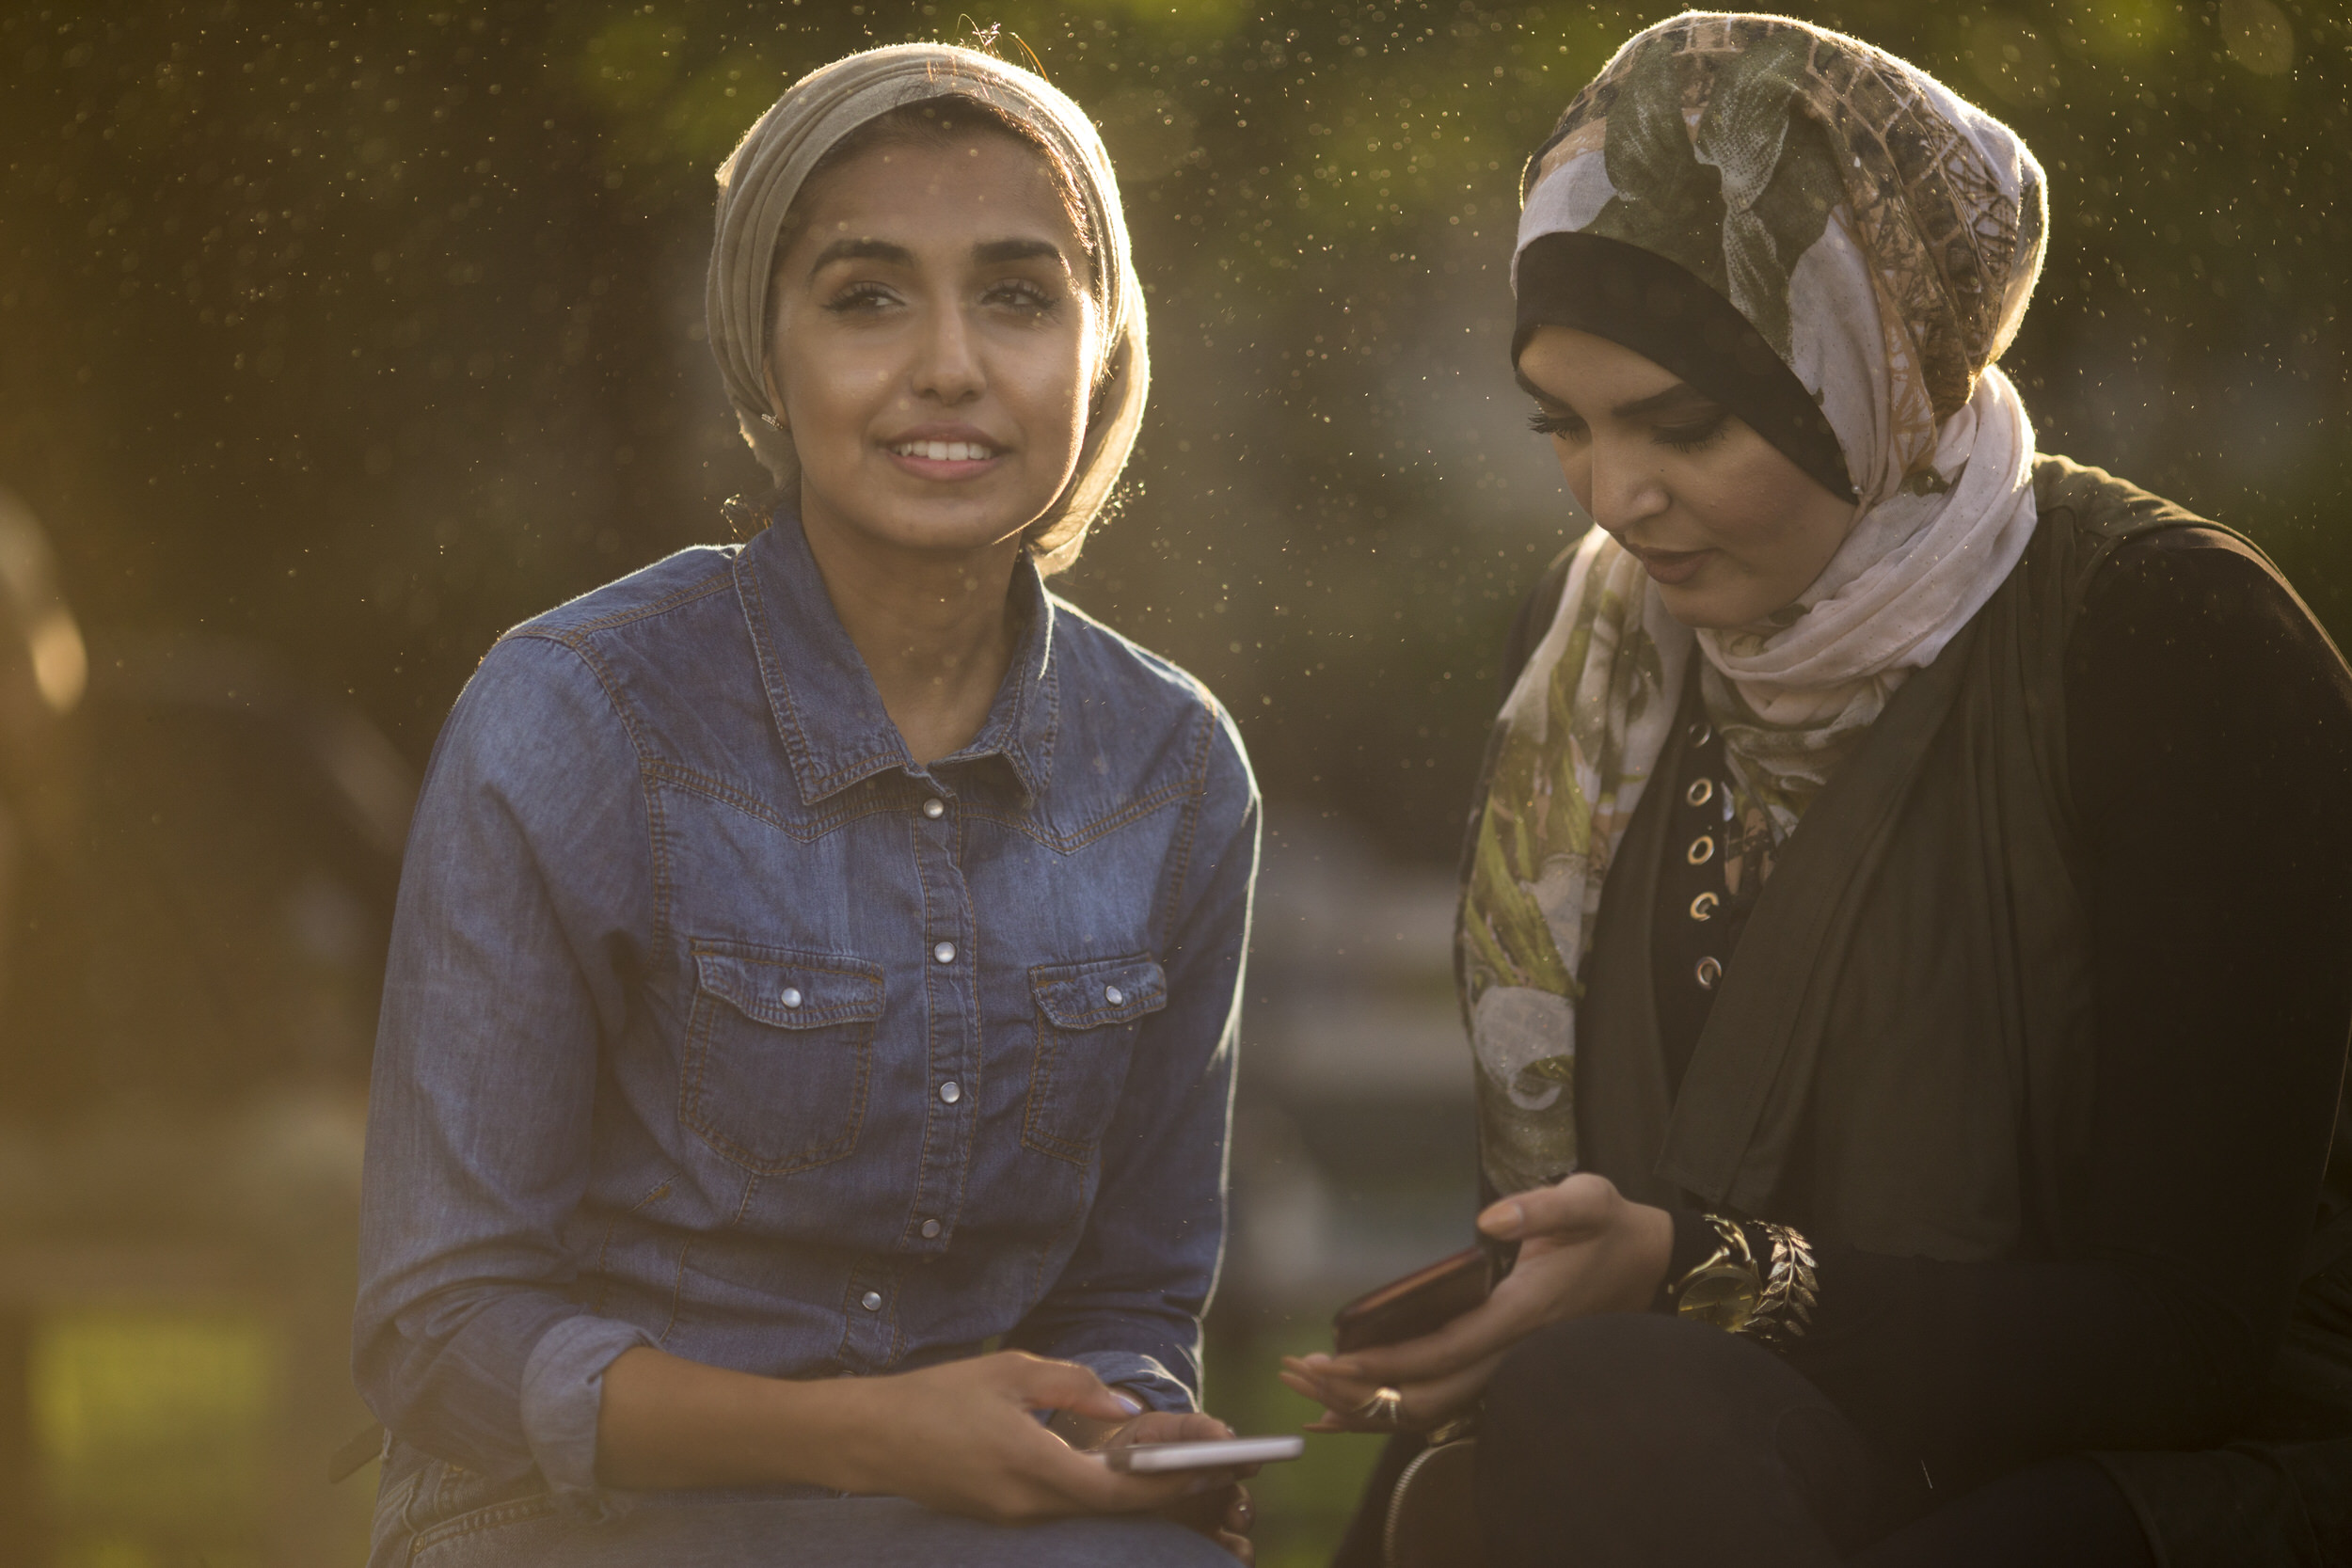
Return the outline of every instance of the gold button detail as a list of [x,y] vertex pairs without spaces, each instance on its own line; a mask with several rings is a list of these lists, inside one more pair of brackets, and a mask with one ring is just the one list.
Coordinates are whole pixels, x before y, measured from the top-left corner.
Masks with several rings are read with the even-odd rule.
[[1693,807],[1706,805],[1713,797],[1716,788],[1711,780],[1701,778],[1690,784],[1685,796],[1686,802]]
[[1712,956],[1701,958],[1695,966],[1695,978],[1702,989],[1711,992],[1719,983],[1723,974],[1723,965]]
[[1713,857],[1716,847],[1715,842],[1711,836],[1703,834],[1692,842],[1686,853],[1687,863],[1694,866],[1708,863]]
[[1709,919],[1721,901],[1714,892],[1703,892],[1693,898],[1689,907],[1690,917],[1694,921],[1704,922]]

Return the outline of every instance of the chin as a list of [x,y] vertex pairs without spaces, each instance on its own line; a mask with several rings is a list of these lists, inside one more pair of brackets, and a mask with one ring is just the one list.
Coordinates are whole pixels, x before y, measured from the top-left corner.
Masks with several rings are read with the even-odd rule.
[[1757,618],[1734,601],[1735,595],[1701,588],[1659,584],[1658,589],[1664,608],[1677,622],[1692,629],[1725,629]]

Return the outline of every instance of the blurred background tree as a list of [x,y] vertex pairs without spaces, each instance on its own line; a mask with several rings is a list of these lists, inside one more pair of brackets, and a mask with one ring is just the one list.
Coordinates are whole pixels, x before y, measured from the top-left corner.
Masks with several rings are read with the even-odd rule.
[[[356,702],[420,761],[460,683],[501,627],[685,543],[725,536],[715,502],[763,482],[729,426],[700,335],[711,171],[747,123],[802,71],[864,43],[961,34],[956,5],[818,0],[452,7],[142,3],[43,9],[18,2],[0,14],[0,474],[54,530],[69,596],[92,626],[225,631],[278,650]],[[1498,624],[1573,524],[1563,490],[1518,418],[1502,358],[1518,174],[1524,155],[1619,40],[1662,9],[1330,0],[1007,0],[986,9],[1100,119],[1119,162],[1156,329],[1157,389],[1125,507],[1063,584],[1073,597],[1192,668],[1240,709],[1270,797],[1343,814],[1405,855],[1446,857],[1484,729]],[[2343,8],[2297,0],[2057,0],[1995,8],[1873,1],[1796,8],[1915,58],[2022,129],[2051,173],[2054,236],[2040,298],[2011,356],[2047,448],[2103,464],[2246,530],[2272,548],[2330,625],[2344,626],[2352,539],[2337,523],[2352,445],[2328,435],[2344,414],[2348,33]]]
[[[1442,969],[1442,883],[1494,701],[1495,645],[1523,590],[1580,522],[1509,382],[1507,267],[1521,160],[1615,45],[1667,8],[1436,0],[567,0],[563,4],[4,4],[0,3],[0,474],[45,526],[119,745],[93,721],[91,797],[122,822],[166,822],[140,790],[175,774],[157,703],[275,712],[274,741],[205,731],[281,789],[308,765],[349,844],[322,859],[210,832],[157,904],[235,932],[282,905],[299,941],[263,960],[86,929],[80,954],[17,960],[153,1022],[169,1092],[364,1069],[370,961],[389,896],[383,836],[460,685],[503,626],[682,546],[728,536],[717,502],[765,483],[734,432],[701,339],[711,173],[745,126],[799,73],[857,46],[1002,26],[1100,120],[1118,162],[1154,326],[1156,393],[1123,504],[1059,587],[1083,606],[1196,671],[1238,711],[1277,821],[1343,832],[1438,891],[1422,963]],[[2343,6],[2309,0],[1862,0],[1788,8],[1915,59],[2022,130],[2051,175],[2049,268],[2010,360],[2048,449],[2107,467],[2255,536],[2340,636],[2352,629],[2352,442],[2344,441],[2352,33]],[[119,1084],[138,1067],[76,1037],[72,1010],[43,1004],[0,1047]],[[1273,1560],[1311,1561],[1352,1469],[1272,1528]],[[210,977],[241,1004],[174,1052],[172,1009]],[[0,1120],[55,1085],[0,1060]],[[117,835],[108,879],[153,860],[134,837]],[[1453,1122],[1426,1155],[1467,1181]],[[81,1366],[108,1333],[85,1328],[55,1366]],[[72,1405],[84,1434],[104,1428],[102,1400]],[[301,1040],[262,1050],[265,1016]],[[215,795],[262,797],[215,768]],[[303,809],[270,794],[270,823]]]

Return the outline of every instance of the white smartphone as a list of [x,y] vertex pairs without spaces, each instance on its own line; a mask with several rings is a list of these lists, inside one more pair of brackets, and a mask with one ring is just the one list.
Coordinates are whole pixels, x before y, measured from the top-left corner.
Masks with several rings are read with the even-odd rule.
[[1140,1444],[1104,1450],[1105,1464],[1114,1471],[1145,1474],[1232,1467],[1294,1460],[1303,1453],[1304,1440],[1299,1434]]

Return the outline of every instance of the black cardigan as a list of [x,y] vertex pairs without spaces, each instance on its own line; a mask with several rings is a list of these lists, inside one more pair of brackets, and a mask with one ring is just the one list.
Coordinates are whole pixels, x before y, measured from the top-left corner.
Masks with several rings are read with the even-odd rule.
[[[2079,1258],[1957,1263],[1823,1248],[1815,1323],[1788,1357],[1878,1441],[1925,1461],[1941,1489],[2085,1446],[2082,1416],[2095,1410],[2109,1447],[2123,1411],[2134,1447],[2197,1449],[2225,1442],[2250,1417],[2285,1322],[2296,1259],[2314,1227],[2308,1197],[2328,1149],[2280,1138],[2290,1107],[2339,1095],[2352,998],[2352,857],[2344,808],[2352,781],[2352,674],[2289,586],[2258,556],[2214,530],[2170,529],[2121,545],[2093,578],[2069,645],[2065,687],[2072,794],[2085,847],[2096,973],[2096,1212]],[[1657,983],[1670,1059],[1686,1062],[1704,1015],[1666,993],[1691,982],[1683,903],[1660,899]],[[1505,654],[1506,692],[1554,614],[1565,570],[1552,571],[1524,607]],[[1694,1214],[1679,1214],[1673,1278],[1713,1244]],[[2352,1185],[2339,1161],[2330,1184]]]

